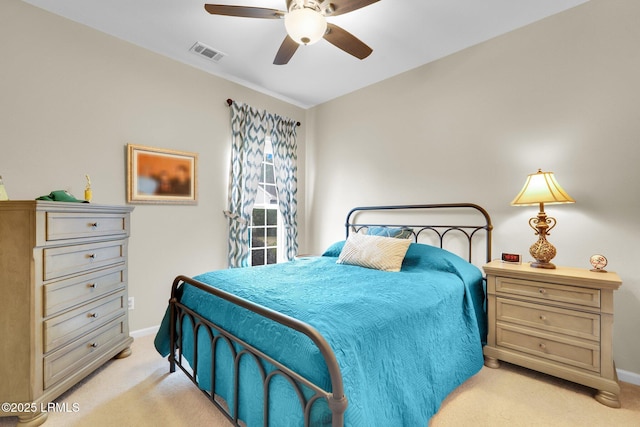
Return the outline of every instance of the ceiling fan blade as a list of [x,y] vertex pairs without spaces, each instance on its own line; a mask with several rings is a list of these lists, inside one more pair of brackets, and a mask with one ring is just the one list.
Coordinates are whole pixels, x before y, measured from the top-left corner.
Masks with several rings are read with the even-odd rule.
[[284,40],[279,49],[274,60],[273,64],[278,65],[283,65],[287,64],[300,45],[287,35]]
[[378,2],[380,0],[332,0],[331,3],[333,10],[334,11],[326,16],[335,16],[347,13],[367,6],[374,3]]
[[205,4],[205,10],[211,14],[231,16],[254,18],[275,19],[279,19],[283,17],[286,12],[274,9],[256,7],[234,6],[229,5]]
[[352,55],[360,59],[363,59],[367,57],[372,53],[372,49],[356,37],[342,28],[328,22],[327,27],[328,29],[323,38],[335,46]]

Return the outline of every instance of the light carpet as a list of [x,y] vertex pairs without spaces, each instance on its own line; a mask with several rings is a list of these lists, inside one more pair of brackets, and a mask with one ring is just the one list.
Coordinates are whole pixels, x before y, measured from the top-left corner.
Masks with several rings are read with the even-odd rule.
[[[132,346],[133,353],[129,358],[111,361],[64,394],[56,401],[58,408],[67,410],[50,412],[44,427],[180,426],[227,427],[231,425],[181,371],[169,375],[167,361],[159,356],[153,347],[153,335],[136,338]],[[640,387],[622,382],[621,409],[613,409],[600,404],[593,399],[593,390],[585,387],[512,365],[503,363],[500,369],[484,368],[449,395],[438,412],[429,423],[429,427],[453,426],[530,427],[546,426],[563,427],[597,427],[602,426],[633,427],[640,426]],[[17,417],[0,418],[0,427],[16,426]]]

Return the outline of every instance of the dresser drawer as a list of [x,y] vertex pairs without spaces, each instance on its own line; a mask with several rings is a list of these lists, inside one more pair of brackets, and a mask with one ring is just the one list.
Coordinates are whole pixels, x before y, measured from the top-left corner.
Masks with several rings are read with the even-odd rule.
[[49,280],[61,277],[106,267],[120,263],[125,263],[126,259],[126,240],[120,240],[97,243],[44,249],[44,257],[43,280]]
[[495,282],[496,294],[512,295],[529,298],[534,300],[551,301],[564,304],[577,305],[596,308],[600,308],[600,290],[596,289],[556,284],[544,282],[540,282],[503,277],[496,277]]
[[43,382],[44,390],[63,380],[76,372],[91,362],[115,347],[120,343],[127,339],[126,326],[126,318],[123,316],[99,328],[83,338],[63,347],[49,355],[44,357],[43,366],[44,371]]
[[507,322],[527,327],[539,328],[546,331],[598,341],[600,337],[600,315],[598,314],[560,308],[497,297],[496,302],[496,321]]
[[124,315],[127,308],[127,304],[125,300],[125,292],[113,294],[77,308],[71,311],[55,317],[44,322],[43,326],[44,346],[44,352],[47,353],[71,341],[119,316]]
[[125,288],[126,284],[126,277],[124,267],[121,265],[114,268],[110,268],[90,273],[80,276],[51,283],[44,286],[44,294],[43,317],[48,317],[57,313],[99,297]]
[[49,242],[54,241],[71,239],[94,238],[106,236],[119,236],[126,237],[129,233],[128,213],[103,213],[81,212],[64,213],[60,212],[47,212],[46,219],[45,234],[46,232],[45,240]]
[[496,327],[496,347],[503,347],[583,369],[595,372],[600,372],[600,344],[546,333],[542,331],[526,328],[521,328],[497,322]]

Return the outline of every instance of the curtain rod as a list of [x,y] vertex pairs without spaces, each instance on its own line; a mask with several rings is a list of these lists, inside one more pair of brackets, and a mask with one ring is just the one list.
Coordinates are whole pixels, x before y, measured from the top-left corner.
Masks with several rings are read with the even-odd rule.
[[[233,102],[233,100],[229,98],[229,99],[226,100],[226,103],[229,105],[227,106],[231,106]],[[298,122],[296,122],[296,126],[301,126],[301,124],[298,120]]]

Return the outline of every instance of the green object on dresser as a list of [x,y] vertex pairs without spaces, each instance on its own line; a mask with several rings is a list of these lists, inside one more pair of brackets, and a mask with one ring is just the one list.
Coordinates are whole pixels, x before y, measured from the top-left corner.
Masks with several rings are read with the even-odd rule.
[[40,196],[35,200],[52,201],[68,202],[83,203],[87,203],[89,201],[76,199],[72,194],[65,190],[57,190],[52,192],[48,195]]

